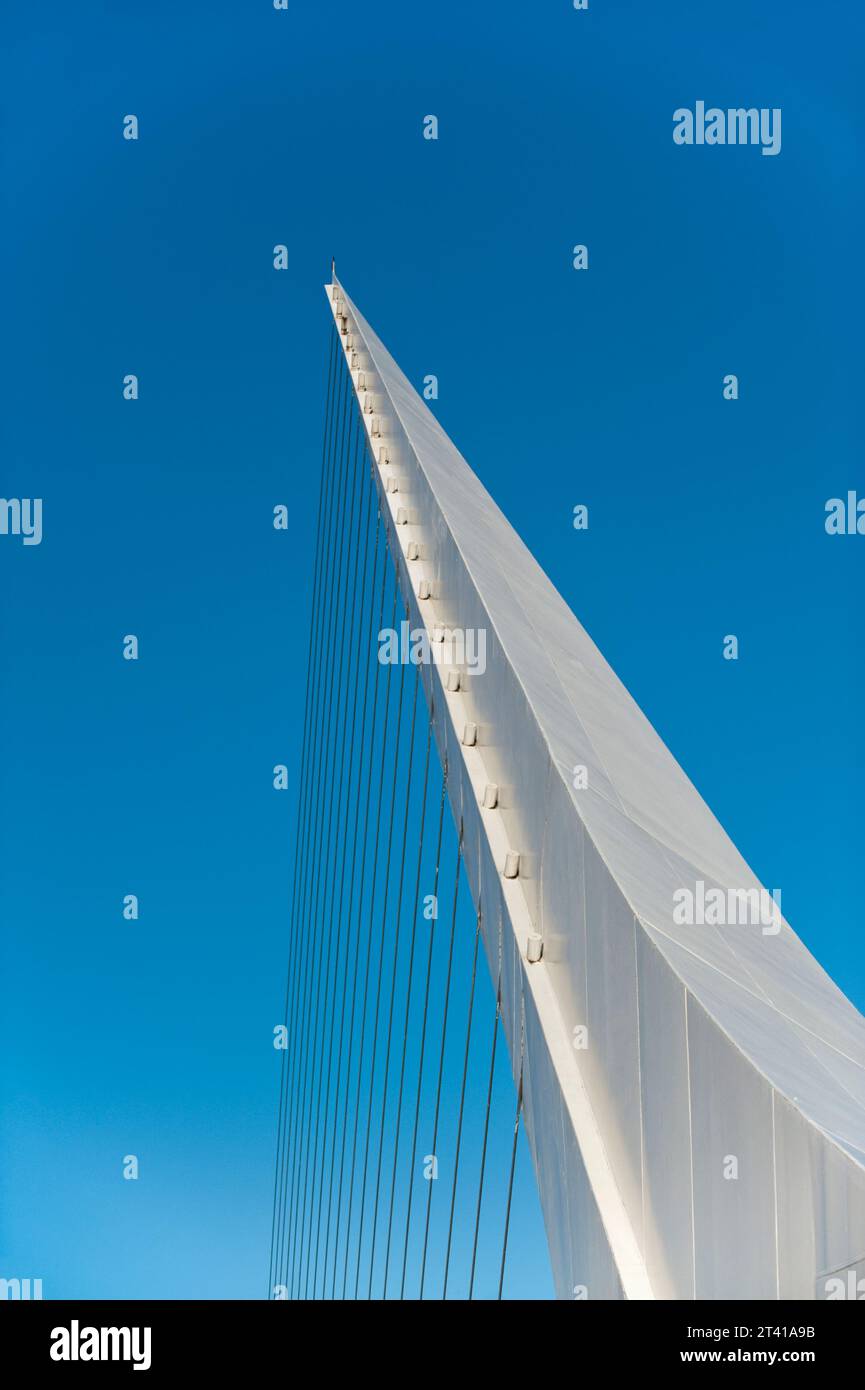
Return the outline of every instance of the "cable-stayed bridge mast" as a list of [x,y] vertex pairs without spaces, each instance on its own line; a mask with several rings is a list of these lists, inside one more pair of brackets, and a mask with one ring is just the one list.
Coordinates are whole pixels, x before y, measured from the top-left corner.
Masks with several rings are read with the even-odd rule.
[[[332,654],[308,690],[275,1193],[270,1285],[286,1297],[477,1296],[481,1224],[495,1170],[502,1291],[520,1122],[530,1149],[559,1298],[789,1299],[822,1297],[839,1272],[865,1269],[865,1022],[799,940],[642,713],[335,277],[326,290],[334,322],[310,661],[318,643]],[[488,1021],[476,1018],[478,971],[494,1001],[492,1060],[501,1020],[516,1107],[504,1153],[491,1161],[490,1092],[473,1095],[469,1057]],[[461,874],[471,900],[470,978],[456,1023],[454,967]],[[431,929],[418,931],[426,899],[434,899],[443,961],[434,967]],[[455,849],[446,884],[441,834],[452,820]],[[448,1160],[444,1194],[420,1168]],[[400,659],[381,665],[381,632],[391,631]],[[467,1124],[478,1119],[471,1163],[469,1175]],[[457,1254],[472,1272],[456,1288]],[[455,1081],[443,1080],[453,1052]]]

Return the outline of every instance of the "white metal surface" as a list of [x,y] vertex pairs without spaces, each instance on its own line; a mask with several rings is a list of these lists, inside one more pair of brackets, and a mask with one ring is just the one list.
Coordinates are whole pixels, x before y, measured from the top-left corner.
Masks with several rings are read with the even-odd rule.
[[[481,905],[485,945],[493,980],[501,978],[503,1016],[516,1079],[522,1058],[525,1119],[539,1186],[559,1297],[814,1298],[824,1275],[865,1257],[865,1022],[783,920],[766,932],[758,925],[679,925],[674,918],[675,892],[698,884],[742,891],[761,887],[722,828],[579,623],[340,285],[327,286],[371,444],[382,513],[393,520],[389,540],[413,626],[486,630],[486,667],[446,694],[446,669],[434,663],[423,671],[439,754],[448,759],[450,803],[463,834],[470,889]],[[587,768],[587,786],[575,790],[571,773],[577,764]]]

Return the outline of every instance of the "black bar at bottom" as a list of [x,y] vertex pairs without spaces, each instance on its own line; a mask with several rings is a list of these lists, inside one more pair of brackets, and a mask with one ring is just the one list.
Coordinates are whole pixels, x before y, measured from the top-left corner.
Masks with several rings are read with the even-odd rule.
[[[827,1302],[801,1303],[442,1303],[431,1300],[423,1303],[362,1303],[59,1301],[9,1302],[0,1309],[0,1352],[5,1373],[15,1364],[17,1382],[32,1373],[98,1375],[100,1368],[152,1377],[194,1372],[196,1385],[271,1368],[306,1383],[337,1374],[384,1373],[389,1382],[453,1370],[474,1361],[487,1374],[500,1363],[513,1375],[518,1360],[535,1381],[570,1372],[581,1379],[591,1366],[611,1374],[653,1374],[677,1368],[686,1372],[713,1366],[730,1369],[804,1367],[824,1376],[858,1364],[865,1321],[859,1307]],[[416,1328],[423,1343],[405,1340]],[[420,1365],[415,1353],[423,1345]]]

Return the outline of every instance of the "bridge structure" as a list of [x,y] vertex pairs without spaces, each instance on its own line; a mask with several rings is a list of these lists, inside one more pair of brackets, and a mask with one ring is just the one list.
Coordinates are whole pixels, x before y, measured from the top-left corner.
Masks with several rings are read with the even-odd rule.
[[[555,1296],[567,1299],[805,1299],[854,1296],[865,1258],[865,1021],[801,943],[665,745],[335,276],[325,290],[333,322],[300,789],[268,1297],[502,1297],[518,1144],[526,1141],[543,1217]],[[495,1159],[493,1088],[497,1049],[512,1096]],[[472,1082],[480,1037],[491,1054],[489,1085]],[[482,978],[491,1003],[484,1021],[476,1010]],[[495,1259],[480,1255],[485,1232],[492,1232]],[[457,929],[459,892],[472,927]]]

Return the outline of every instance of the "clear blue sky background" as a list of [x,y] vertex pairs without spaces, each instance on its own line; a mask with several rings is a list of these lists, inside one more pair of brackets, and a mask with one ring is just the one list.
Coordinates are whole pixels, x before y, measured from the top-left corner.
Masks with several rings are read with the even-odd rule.
[[[266,1271],[278,1058],[269,1039],[282,1007],[293,797],[271,789],[272,765],[298,766],[313,533],[320,468],[329,261],[410,377],[439,376],[438,416],[589,631],[810,948],[860,1008],[865,1005],[862,921],[862,539],[824,534],[824,501],[865,485],[863,439],[863,18],[848,0],[676,5],[592,0],[586,14],[552,3],[304,4],[277,13],[268,0],[152,0],[147,4],[13,5],[4,73],[3,235],[8,276],[2,495],[45,498],[42,546],[0,537],[2,705],[2,1082],[0,1086],[0,1275],[44,1278],[46,1296],[260,1296]],[[671,139],[673,109],[696,102],[783,108],[783,150],[773,159],[752,148],[676,148]],[[550,1291],[529,1216],[515,1244],[516,1293]],[[121,1156],[140,1156],[139,1183],[121,1181]],[[121,638],[140,635],[140,662],[121,660]],[[140,895],[141,921],[122,921],[122,897]],[[571,269],[574,243],[589,245],[589,272]],[[724,634],[739,635],[739,662],[721,660]],[[570,526],[575,503],[591,508],[587,534]],[[287,534],[270,526],[277,502],[292,510]],[[123,402],[121,381],[138,373],[141,399]],[[141,121],[137,144],[120,138],[127,112]],[[722,377],[739,375],[740,400],[722,400]],[[289,246],[289,270],[272,270],[273,244]],[[440,140],[422,140],[422,118],[438,115]]]

